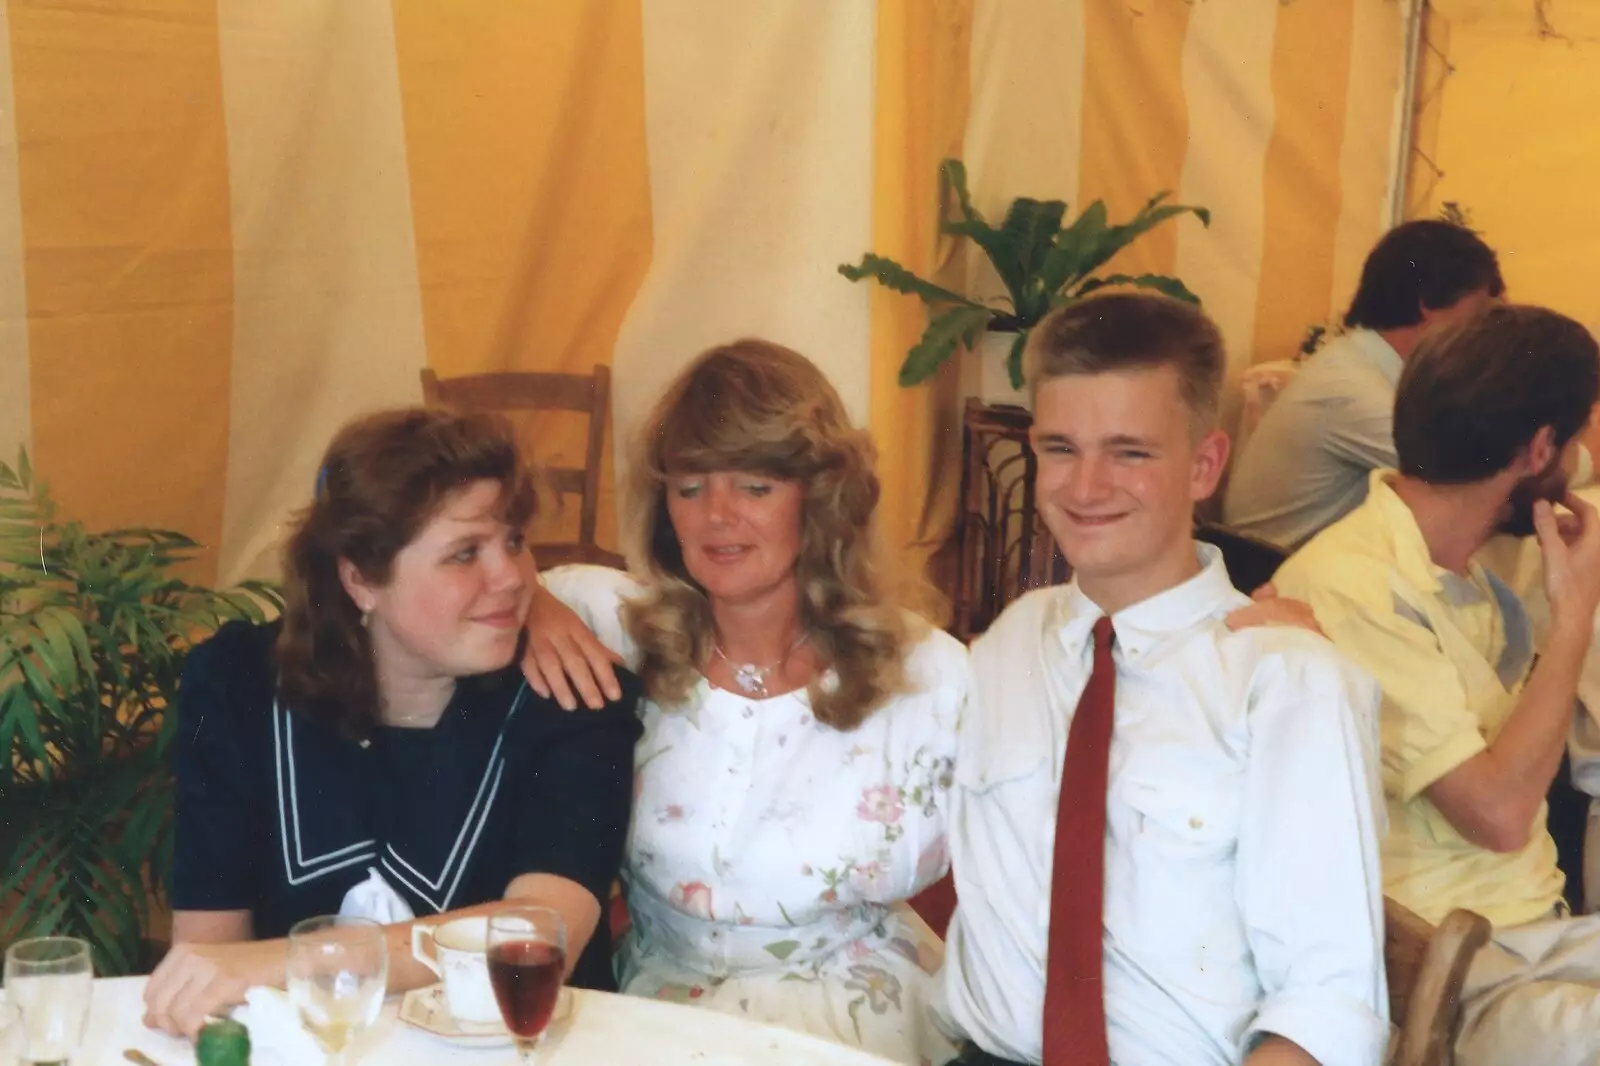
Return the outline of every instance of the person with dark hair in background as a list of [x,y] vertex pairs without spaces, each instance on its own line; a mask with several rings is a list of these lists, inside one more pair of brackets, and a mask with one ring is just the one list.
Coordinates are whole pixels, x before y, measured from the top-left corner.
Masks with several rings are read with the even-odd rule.
[[1503,294],[1504,286],[1495,252],[1472,231],[1448,221],[1422,220],[1404,223],[1389,231],[1370,252],[1344,323],[1348,331],[1328,343],[1300,367],[1292,381],[1266,411],[1229,474],[1223,513],[1227,525],[1291,550],[1359,505],[1365,497],[1370,471],[1395,466],[1392,420],[1395,387],[1407,358],[1428,332],[1463,318]]
[[486,914],[502,899],[548,907],[562,914],[568,934],[567,968],[575,985],[614,989],[602,909],[621,862],[631,806],[632,752],[641,727],[633,711],[642,687],[631,674],[618,673],[618,697],[596,713],[574,717],[531,691],[516,667],[523,621],[537,576],[523,533],[536,508],[533,485],[509,424],[499,416],[406,409],[369,415],[343,427],[326,452],[314,499],[300,517],[285,550],[283,618],[268,624],[229,623],[189,654],[179,692],[172,950],[151,977],[145,995],[147,1024],[191,1037],[210,1014],[242,1000],[251,985],[283,986],[287,931],[304,918],[343,912],[385,923],[391,992],[421,987],[437,978],[411,955],[411,919]]
[[[1309,602],[1325,632],[1347,656],[1378,679],[1383,691],[1381,718],[1383,774],[1389,825],[1382,858],[1385,893],[1432,923],[1456,907],[1476,911],[1494,924],[1494,939],[1474,959],[1463,992],[1464,1014],[1455,1060],[1463,1066],[1593,1063],[1600,1054],[1600,916],[1569,919],[1545,802],[1574,725],[1575,693],[1600,598],[1600,518],[1593,507],[1567,492],[1563,463],[1600,392],[1600,347],[1583,326],[1550,310],[1503,304],[1429,337],[1411,357],[1399,382],[1394,423],[1399,469],[1373,472],[1366,502],[1295,552],[1273,578],[1280,594]],[[1517,597],[1476,558],[1491,536],[1537,533],[1551,622],[1536,662],[1529,617]],[[1573,513],[1557,518],[1556,501]]]

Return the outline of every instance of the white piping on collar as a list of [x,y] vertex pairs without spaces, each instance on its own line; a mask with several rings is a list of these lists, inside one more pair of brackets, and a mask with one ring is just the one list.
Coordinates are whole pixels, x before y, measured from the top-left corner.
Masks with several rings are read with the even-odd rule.
[[[291,886],[297,886],[325,875],[376,858],[376,839],[369,839],[307,859],[303,854],[293,740],[293,721],[275,699],[273,707],[274,742],[280,830],[286,878]],[[289,842],[291,821],[293,826],[294,855],[291,860]],[[342,856],[348,856],[341,861],[333,863]]]
[[[437,912],[447,911],[470,862],[497,797],[505,763],[502,751],[506,726],[523,701],[529,687],[524,680],[515,695],[500,728],[477,791],[437,879],[422,874],[389,843],[380,857],[375,839],[364,840],[308,859],[303,856],[293,744],[292,718],[275,699],[273,708],[280,828],[286,876],[293,887],[359,863],[378,859],[385,869]],[[294,861],[289,852],[289,827],[291,820],[294,832]],[[450,884],[442,897],[438,894],[448,880]],[[322,870],[312,868],[329,863]]]

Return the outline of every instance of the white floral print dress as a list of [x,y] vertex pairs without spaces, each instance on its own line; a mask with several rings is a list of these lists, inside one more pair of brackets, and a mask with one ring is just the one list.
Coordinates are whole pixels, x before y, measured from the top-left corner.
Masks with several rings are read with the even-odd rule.
[[[944,1062],[954,1054],[927,1012],[944,947],[904,902],[947,870],[946,819],[958,723],[968,688],[967,650],[951,636],[933,630],[915,647],[909,662],[914,690],[893,700],[851,733],[816,723],[804,690],[758,701],[703,681],[681,707],[643,703],[644,734],[636,747],[634,812],[625,873],[632,927],[617,950],[618,974],[622,992],[700,1005],[811,1033],[909,1064]],[[636,651],[620,625],[619,607],[640,588],[628,575],[601,567],[569,566],[543,574],[544,583],[630,664]]]

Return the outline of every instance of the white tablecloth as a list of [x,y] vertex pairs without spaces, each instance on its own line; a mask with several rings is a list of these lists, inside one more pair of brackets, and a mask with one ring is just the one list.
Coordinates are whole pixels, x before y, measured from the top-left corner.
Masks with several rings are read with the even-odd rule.
[[[701,1009],[596,992],[578,991],[570,1019],[546,1046],[548,1066],[688,1066],[737,1066],[780,1063],[790,1066],[886,1066],[886,1060],[816,1038]],[[164,1066],[194,1066],[193,1052],[187,1043],[146,1029],[141,1022],[144,978],[97,980],[87,1041],[73,1066],[129,1066],[122,1051],[134,1047]],[[361,1042],[356,1066],[431,1066],[442,1063],[512,1066],[517,1060],[510,1045],[491,1048],[463,1048],[397,1020],[399,998],[391,996],[377,1029]]]

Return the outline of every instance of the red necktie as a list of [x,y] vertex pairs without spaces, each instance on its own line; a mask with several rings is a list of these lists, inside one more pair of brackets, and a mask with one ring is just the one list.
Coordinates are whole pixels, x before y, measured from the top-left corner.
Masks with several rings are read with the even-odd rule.
[[1043,1029],[1043,1066],[1108,1066],[1109,1060],[1103,991],[1103,910],[1108,761],[1114,714],[1115,668],[1112,657],[1113,631],[1110,617],[1103,616],[1095,623],[1093,668],[1071,723],[1062,770],[1053,864]]

